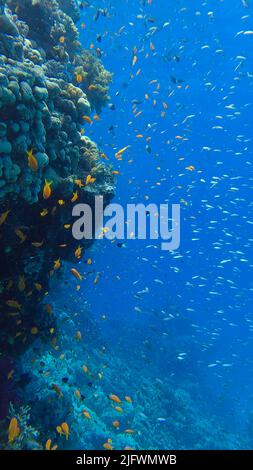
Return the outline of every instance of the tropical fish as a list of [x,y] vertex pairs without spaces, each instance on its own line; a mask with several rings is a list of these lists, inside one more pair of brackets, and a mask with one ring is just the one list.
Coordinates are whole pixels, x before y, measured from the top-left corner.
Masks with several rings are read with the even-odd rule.
[[130,145],[129,145],[127,146],[126,146],[118,151],[118,152],[115,153],[115,157],[117,158],[121,157],[124,152],[130,148]]
[[75,257],[78,259],[80,259],[82,254],[82,249],[80,245],[79,245],[77,249],[75,251]]
[[125,400],[129,403],[132,404],[132,400],[130,396],[125,396]]
[[75,395],[76,395],[78,399],[81,399],[81,394],[79,390],[78,389],[75,391]]
[[194,171],[195,169],[196,168],[192,165],[189,166],[185,168],[185,169],[189,171]]
[[50,304],[45,304],[45,308],[48,314],[51,314],[53,311],[52,305]]
[[61,267],[60,258],[59,258],[55,261],[54,262],[54,269],[57,270]]
[[19,278],[18,287],[19,291],[22,292],[25,290],[26,285],[25,281],[25,277],[24,276],[20,276]]
[[79,84],[83,82],[83,78],[82,74],[78,73],[77,75],[76,73],[76,80],[78,84],[79,82]]
[[72,203],[76,201],[78,199],[78,195],[77,191],[73,193],[71,200]]
[[8,305],[10,307],[15,308],[20,310],[21,309],[21,305],[18,301],[14,300],[10,299],[12,300],[8,300],[6,301],[6,305]]
[[36,158],[33,153],[33,151],[32,149],[28,151],[27,154],[28,161],[28,165],[33,171],[37,171],[38,169],[38,162]]
[[51,186],[53,183],[53,181],[49,181],[45,180],[45,182],[43,190],[43,198],[46,200],[50,198],[52,192],[51,187]]
[[0,226],[5,222],[10,212],[10,210],[8,210],[6,211],[0,215]]
[[83,371],[87,374],[89,374],[89,371],[87,366],[85,365],[82,366]]
[[37,291],[41,291],[43,287],[40,283],[36,283],[34,284]]
[[34,335],[38,334],[38,328],[36,327],[32,327],[31,330],[31,334]]
[[60,435],[64,434],[63,433],[62,427],[61,426],[57,426],[56,429],[56,430],[59,434]]
[[113,449],[112,445],[108,442],[107,442],[103,444],[104,449],[109,450],[113,450]]
[[91,125],[93,123],[92,119],[88,116],[84,115],[86,116],[83,116],[84,121],[89,124]]
[[82,338],[81,332],[79,331],[77,331],[76,336],[76,340],[80,341]]
[[10,443],[14,442],[17,437],[19,436],[20,432],[20,430],[17,418],[15,417],[13,417],[10,422],[9,424],[8,433],[8,442]]
[[69,427],[67,423],[65,422],[64,421],[61,425],[62,430],[64,435],[65,435],[66,439],[67,441],[68,439],[70,434],[69,429]]
[[43,247],[44,241],[41,242],[33,242],[31,243],[33,247],[34,246],[36,248],[40,248],[42,245]]
[[49,438],[46,442],[45,446],[45,450],[50,450],[52,451],[57,449],[58,447],[59,446],[55,445],[52,447],[51,448],[52,440],[50,439]]
[[123,411],[122,407],[118,406],[117,406],[113,409],[116,409],[114,410],[120,413],[123,413]]
[[[82,188],[84,186],[81,179],[77,179],[73,181],[75,182],[74,183],[80,188]],[[73,193],[73,197],[74,195],[76,193]]]
[[120,398],[116,395],[114,394],[110,394],[108,397],[110,400],[118,404],[122,403],[121,402]]
[[23,233],[21,229],[17,228],[15,229],[15,233],[20,240],[22,244],[27,238],[27,236]]
[[46,209],[43,209],[40,213],[41,217],[43,217],[47,215],[48,215],[48,209],[44,208]]
[[100,274],[97,274],[94,280],[94,284],[97,284],[98,283],[100,278]]
[[53,383],[51,387],[52,387],[52,388],[57,394],[60,398],[63,397],[63,394],[60,388],[57,384]]
[[45,450],[50,450],[51,448],[52,440],[50,439],[49,438],[46,442],[45,446]]
[[92,84],[88,87],[88,91],[93,91],[97,89],[97,86],[93,84]]
[[70,270],[71,272],[78,280],[82,280],[83,278],[81,274],[74,268],[73,268]]
[[83,410],[82,413],[87,419],[91,420],[91,416],[89,412],[87,410]]
[[93,184],[96,180],[96,178],[93,178],[91,175],[87,175],[85,183],[86,185]]
[[8,374],[7,377],[8,380],[11,380],[13,376],[15,371],[14,370],[13,368]]

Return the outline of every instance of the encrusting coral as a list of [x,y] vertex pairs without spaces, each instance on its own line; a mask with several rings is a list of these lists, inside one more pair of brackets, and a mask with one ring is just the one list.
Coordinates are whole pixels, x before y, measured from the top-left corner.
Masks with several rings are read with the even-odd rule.
[[[97,58],[81,47],[75,22],[80,16],[73,0],[0,0],[0,228],[1,250],[0,287],[1,292],[0,345],[3,353],[11,350],[14,354],[27,346],[36,334],[47,337],[54,320],[43,304],[53,275],[59,272],[62,259],[73,260],[77,243],[72,237],[70,228],[73,202],[88,203],[93,206],[96,195],[102,195],[106,205],[114,194],[114,182],[111,168],[102,164],[97,146],[83,135],[83,125],[90,121],[90,114],[93,108],[99,113],[108,100],[108,88],[111,77]],[[83,79],[76,80],[77,68],[83,73]],[[87,175],[92,175],[92,185],[85,183]]]

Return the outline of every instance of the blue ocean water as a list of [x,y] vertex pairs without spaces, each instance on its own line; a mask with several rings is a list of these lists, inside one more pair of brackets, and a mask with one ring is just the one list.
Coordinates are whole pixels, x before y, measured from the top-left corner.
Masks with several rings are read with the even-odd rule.
[[[82,32],[83,44],[96,43],[97,34],[101,34],[102,61],[114,75],[110,93],[115,110],[105,110],[91,133],[107,155],[113,154],[115,149],[130,145],[127,155],[116,167],[122,174],[118,177],[115,201],[121,204],[146,202],[162,203],[166,200],[182,205],[181,247],[174,253],[162,252],[158,243],[147,240],[128,240],[122,249],[107,241],[98,241],[94,249],[97,254],[96,267],[102,274],[99,284],[90,288],[84,287],[84,295],[97,319],[113,358],[116,351],[128,366],[134,384],[140,365],[153,382],[171,378],[173,387],[189,390],[197,410],[200,405],[225,433],[237,434],[238,443],[234,445],[232,436],[225,445],[243,447],[250,434],[252,374],[251,342],[252,338],[251,310],[252,306],[252,233],[251,229],[252,151],[251,124],[252,92],[252,39],[240,32],[252,29],[251,9],[246,9],[241,1],[185,2],[154,1],[149,6],[147,2],[110,2],[109,17],[93,21],[94,8],[86,8],[83,21],[88,25]],[[135,119],[133,112],[134,100],[139,103],[136,108],[143,113]],[[188,435],[181,438],[181,447],[187,446]],[[169,412],[165,417],[171,433],[171,417]],[[132,66],[134,47],[139,61]],[[144,149],[150,136],[151,154]],[[193,172],[184,169],[191,165],[196,168]],[[148,293],[136,295],[147,287]],[[184,140],[177,140],[175,136],[183,136]],[[220,446],[218,440],[211,445]],[[142,133],[143,139],[135,138]],[[100,319],[106,314],[106,321]]]
[[[48,297],[61,321],[60,353],[40,349],[40,362],[61,388],[68,401],[55,405],[44,388],[49,378],[41,373],[40,366],[32,372],[38,378],[23,390],[24,405],[28,402],[42,423],[44,441],[50,437],[61,448],[103,449],[103,444],[111,438],[113,449],[156,449],[234,449],[251,448],[253,441],[252,389],[253,385],[252,338],[253,333],[252,304],[252,167],[253,37],[251,1],[229,0],[196,1],[182,0],[103,1],[83,2],[79,27],[82,45],[89,50],[99,48],[103,65],[113,74],[109,105],[85,132],[108,157],[118,175],[114,201],[124,207],[128,204],[181,204],[181,244],[175,252],[161,251],[161,240],[123,240],[113,243],[102,237],[84,255],[92,260],[91,266],[85,266],[86,275],[80,289],[68,269],[52,288]],[[67,421],[71,432],[67,441],[54,430],[62,421]],[[22,371],[29,371],[34,349],[27,351],[22,359]],[[115,153],[128,146],[120,161],[115,158]],[[35,404],[29,399],[34,392],[41,402]],[[121,398],[119,403],[109,399],[111,393]],[[98,282],[94,283],[93,268],[99,275]],[[81,332],[82,340],[76,341],[76,331]],[[80,390],[82,402],[75,393]],[[82,259],[77,268],[83,269]],[[85,410],[90,416],[82,417]]]

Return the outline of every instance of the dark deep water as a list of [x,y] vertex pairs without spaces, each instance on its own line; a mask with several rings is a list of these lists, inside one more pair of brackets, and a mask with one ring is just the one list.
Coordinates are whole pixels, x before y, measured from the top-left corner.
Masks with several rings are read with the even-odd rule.
[[[62,327],[59,351],[48,351],[44,345],[33,345],[20,361],[21,372],[28,373],[34,353],[39,358],[32,371],[36,378],[20,389],[18,404],[30,404],[32,420],[42,427],[43,439],[50,437],[61,448],[101,449],[109,437],[115,450],[127,447],[139,449],[190,448],[199,449],[218,448],[239,449],[252,447],[252,389],[253,385],[252,340],[253,331],[252,304],[252,155],[253,49],[252,4],[247,9],[240,0],[186,1],[161,1],[105,0],[84,7],[79,26],[82,44],[87,48],[99,48],[103,65],[113,73],[109,106],[104,109],[99,120],[84,129],[86,133],[108,157],[118,174],[115,202],[125,207],[127,203],[161,204],[166,201],[181,204],[181,246],[174,252],[161,251],[160,240],[125,240],[122,246],[104,239],[96,242],[84,255],[92,260],[92,267],[85,266],[86,275],[80,290],[76,290],[77,282],[67,269],[48,295]],[[46,371],[53,375],[52,381],[60,384],[68,405],[50,403]],[[56,425],[66,420],[70,428],[70,437],[67,442],[55,432]],[[111,393],[121,397],[123,412],[114,410],[106,397]],[[113,155],[124,146],[129,146],[119,162]],[[98,8],[108,8],[107,15],[94,16]],[[82,341],[75,340],[76,330],[82,332]],[[94,284],[93,268],[99,275],[99,282]],[[83,408],[90,413],[92,419],[82,417]],[[84,397],[81,402],[75,394],[77,388]],[[88,365],[89,373],[82,372],[82,364]],[[39,404],[31,399],[31,393],[41,400]],[[118,429],[111,424],[119,420]],[[132,403],[123,400],[130,395]],[[83,260],[76,268],[83,269]]]

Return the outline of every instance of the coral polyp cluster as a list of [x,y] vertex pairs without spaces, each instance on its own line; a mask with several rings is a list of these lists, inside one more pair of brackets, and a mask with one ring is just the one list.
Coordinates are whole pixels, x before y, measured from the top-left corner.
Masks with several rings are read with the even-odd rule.
[[[114,194],[114,183],[111,168],[102,164],[97,146],[84,135],[84,124],[89,122],[92,109],[101,110],[108,100],[108,87],[112,77],[95,56],[81,48],[76,22],[80,16],[73,0],[6,0],[0,0],[0,214],[1,259],[0,278],[1,299],[0,340],[1,350],[15,353],[29,344],[35,335],[47,332],[54,322],[43,304],[50,285],[50,280],[59,272],[64,259],[73,260],[77,245],[71,234],[71,215],[74,202],[88,202],[92,208],[96,194],[103,196],[105,205]],[[79,84],[76,80],[76,66],[85,70],[86,78]],[[92,189],[86,183],[87,175],[91,175]],[[95,87],[89,88],[92,81]]]

